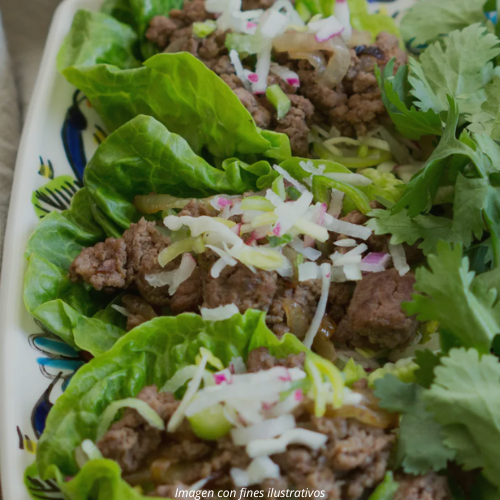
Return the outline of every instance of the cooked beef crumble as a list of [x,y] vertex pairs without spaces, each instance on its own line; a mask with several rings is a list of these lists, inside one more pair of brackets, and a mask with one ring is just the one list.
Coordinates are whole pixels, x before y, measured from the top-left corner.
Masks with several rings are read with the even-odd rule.
[[[162,432],[152,427],[133,409],[127,409],[122,419],[114,424],[97,444],[104,457],[116,460],[122,469],[124,478],[132,484],[154,483],[154,490],[150,494],[154,496],[166,497],[173,496],[177,488],[184,489],[199,480],[209,476],[213,478],[206,487],[214,489],[234,489],[229,472],[232,467],[246,468],[250,462],[244,447],[234,445],[228,436],[215,441],[203,441],[196,437],[186,421],[175,433]],[[273,455],[272,460],[280,466],[281,478],[276,480],[267,479],[259,486],[263,489],[302,489],[325,490],[329,499],[358,499],[373,489],[384,477],[394,440],[394,436],[389,429],[381,429],[363,424],[354,419],[324,417],[318,418],[311,415],[304,404],[295,413],[298,427],[302,427],[327,435],[329,440],[322,449],[315,451],[300,445],[290,445],[286,452]],[[138,398],[148,403],[167,424],[179,404],[170,393],[158,393],[156,386],[148,386],[139,393]],[[304,363],[303,355],[293,355],[281,360],[272,357],[265,348],[250,352],[248,364],[252,370],[268,369],[275,365],[300,366]]]
[[399,484],[399,488],[392,500],[451,500],[452,496],[448,484],[447,477],[440,476],[433,472],[420,476],[402,475],[396,478]]
[[[70,267],[69,276],[73,281],[84,280],[95,288],[112,291],[122,289],[138,292],[140,296],[123,302],[130,313],[127,323],[128,330],[159,314],[166,305],[173,314],[187,312],[199,312],[200,307],[214,308],[229,304],[236,304],[242,314],[249,308],[265,311],[267,324],[278,337],[290,331],[302,339],[305,335],[315,313],[321,294],[321,279],[300,282],[280,277],[275,271],[251,270],[241,263],[226,267],[216,279],[209,273],[218,256],[210,250],[197,256],[198,264],[189,278],[180,285],[173,296],[169,295],[168,286],[152,287],[145,276],[179,268],[180,256],[163,268],[158,264],[157,255],[170,244],[170,240],[157,231],[155,223],[142,220],[132,225],[120,239],[109,238],[104,242],[83,250]],[[384,272],[368,274],[359,282],[331,283],[325,320],[338,327],[332,339],[354,347],[389,348],[404,347],[413,340],[418,324],[414,318],[407,317],[401,310],[401,302],[410,300],[414,281],[413,274],[400,277],[394,268]],[[211,206],[201,201],[191,200],[179,214],[195,216],[215,215]],[[367,220],[366,216],[354,210],[343,219],[360,225]],[[368,245],[375,245],[377,240],[368,239]],[[343,237],[334,235],[333,239]]]
[[[187,51],[197,57],[209,68],[219,75],[231,88],[253,117],[258,127],[284,133],[289,136],[293,154],[304,157],[309,156],[308,134],[312,124],[317,123],[329,128],[334,125],[345,135],[360,136],[379,125],[386,112],[374,73],[375,64],[383,68],[392,57],[396,58],[396,68],[405,63],[407,57],[404,51],[400,49],[397,37],[381,32],[372,46],[358,46],[351,50],[351,64],[343,81],[333,89],[317,83],[314,68],[306,61],[289,59],[286,54],[279,54],[280,63],[287,66],[298,73],[301,84],[299,89],[289,85],[276,75],[270,74],[267,85],[278,83],[291,101],[291,108],[285,117],[278,121],[274,109],[264,96],[256,96],[246,90],[231,64],[225,44],[226,33],[219,30],[202,39],[195,36],[192,30],[192,23],[216,18],[205,11],[204,0],[185,0],[183,10],[172,10],[168,16],[156,16],[151,21],[145,37],[166,52]],[[242,9],[247,10],[258,4],[266,10],[275,2],[271,0],[244,0]]]

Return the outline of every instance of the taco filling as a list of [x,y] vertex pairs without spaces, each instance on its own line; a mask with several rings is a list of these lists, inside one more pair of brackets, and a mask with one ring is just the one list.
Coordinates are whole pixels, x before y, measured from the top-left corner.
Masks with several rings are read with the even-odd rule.
[[168,16],[155,16],[151,22],[145,36],[161,50],[169,53],[185,51],[197,57],[221,78],[234,92],[251,114],[258,127],[284,133],[290,138],[292,154],[304,157],[310,156],[310,145],[314,140],[319,151],[338,153],[334,140],[321,145],[330,136],[364,137],[383,123],[387,116],[374,72],[375,65],[383,68],[394,57],[396,69],[407,61],[406,53],[400,49],[398,37],[384,32],[378,35],[374,44],[370,33],[353,31],[349,21],[349,8],[347,2],[338,2],[337,15],[322,19],[312,18],[306,23],[288,0],[270,2],[266,0],[234,2],[195,0],[185,2],[183,8],[171,10]]
[[[95,444],[102,457],[116,461],[120,466],[124,480],[147,496],[177,498],[189,495],[189,490],[226,491],[236,490],[233,496],[245,495],[244,490],[262,491],[265,498],[278,498],[288,491],[302,491],[304,496],[309,495],[333,499],[363,499],[378,486],[390,472],[389,459],[395,443],[394,429],[399,425],[397,416],[379,408],[377,399],[364,379],[355,383],[352,389],[342,387],[343,401],[340,407],[331,401],[333,387],[325,383],[324,392],[326,408],[316,416],[320,395],[313,382],[317,368],[305,353],[289,355],[281,360],[272,356],[267,348],[261,347],[250,352],[246,364],[239,358],[235,358],[226,369],[214,372],[203,357],[195,372],[191,366],[183,368],[159,391],[156,386],[145,387],[137,396],[138,404],[129,399],[122,418],[116,421]],[[393,498],[399,500],[432,498],[442,500],[451,498],[446,478],[431,473],[425,476],[396,475],[398,488]],[[182,400],[175,399],[174,392],[190,378],[190,382]],[[144,403],[160,417],[157,421],[135,405]]]
[[[194,312],[220,319],[221,315],[255,309],[267,312],[266,323],[278,337],[289,331],[330,360],[336,358],[334,345],[350,348],[368,349],[378,352],[390,349],[402,349],[419,340],[417,319],[404,315],[400,304],[411,299],[415,278],[408,265],[424,257],[407,245],[391,245],[387,236],[375,236],[364,224],[369,218],[356,209],[341,217],[343,192],[332,190],[331,204],[313,203],[313,195],[299,183],[300,192],[281,177],[282,197],[271,189],[261,193],[248,193],[242,197],[221,195],[202,200],[169,200],[169,204],[185,206],[171,212],[162,221],[147,222],[144,218],[126,230],[121,239],[112,238],[82,251],[70,266],[69,275],[73,281],[83,280],[98,290],[126,290],[128,294],[122,299],[128,330],[158,315]],[[353,182],[372,183],[370,179],[358,174],[327,174],[334,178],[349,177]],[[144,210],[153,201],[161,196],[136,196],[136,205]]]

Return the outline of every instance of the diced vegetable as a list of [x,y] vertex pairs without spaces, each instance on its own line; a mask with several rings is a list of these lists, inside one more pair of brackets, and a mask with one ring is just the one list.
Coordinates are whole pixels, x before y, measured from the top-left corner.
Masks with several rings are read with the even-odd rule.
[[277,84],[269,86],[266,90],[266,96],[269,102],[273,105],[277,112],[277,119],[280,120],[285,117],[289,110],[291,106],[291,102],[287,95],[283,91]]
[[223,406],[219,403],[218,403],[196,414],[187,417],[188,420],[194,432],[199,438],[207,440],[216,440],[224,436],[230,432],[232,425],[225,416]]
[[196,37],[201,38],[205,38],[216,30],[217,26],[215,21],[211,20],[207,20],[204,22],[195,22],[192,27],[193,33]]

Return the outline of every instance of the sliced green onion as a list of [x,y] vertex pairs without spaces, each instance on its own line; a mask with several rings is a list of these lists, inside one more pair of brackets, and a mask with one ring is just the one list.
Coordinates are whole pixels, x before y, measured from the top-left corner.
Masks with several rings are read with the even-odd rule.
[[378,485],[369,498],[369,500],[392,500],[399,488],[399,483],[394,480],[392,471],[388,471],[385,476],[383,481]]
[[200,237],[189,237],[175,242],[160,252],[158,256],[158,261],[161,266],[164,267],[170,262],[180,255],[190,252],[195,251],[198,253],[202,253],[205,249],[202,238]]
[[238,260],[246,265],[254,266],[260,269],[269,271],[283,268],[286,264],[286,258],[278,251],[263,247],[257,247],[245,246],[242,250],[238,252]]
[[195,414],[187,417],[188,420],[195,434],[200,438],[206,440],[217,440],[228,434],[232,427],[232,424],[227,419],[224,414],[224,408],[222,404],[218,403]]
[[268,212],[273,211],[275,207],[267,198],[260,196],[251,196],[243,198],[241,205],[241,210],[256,210]]
[[291,186],[286,189],[286,190],[288,197],[293,201],[295,201],[300,198],[301,194],[299,190],[296,188],[292,186]]
[[[251,223],[254,228],[276,223],[278,219],[278,216],[273,212],[269,212],[258,216]],[[274,205],[273,208],[275,208]]]
[[303,218],[299,218],[295,223],[294,226],[300,233],[311,237],[321,242],[327,241],[329,237],[328,231],[323,227],[318,224],[314,223]]
[[198,365],[201,361],[202,357],[207,357],[207,363],[218,370],[223,370],[225,367],[221,360],[214,355],[210,350],[205,348],[206,347],[201,347],[199,353],[196,357],[195,361]]
[[313,143],[313,151],[322,159],[334,161],[352,169],[359,169],[373,167],[393,159],[393,155],[389,152],[386,151],[369,149],[368,155],[362,158],[358,156],[343,156],[332,154],[324,145],[317,143]]
[[314,401],[314,413],[316,417],[322,417],[326,412],[326,394],[325,387],[323,381],[323,377],[316,365],[312,362],[311,357],[307,356],[304,367],[305,370],[311,380],[312,384]]
[[339,408],[342,406],[344,398],[344,380],[340,371],[333,363],[317,355],[310,353],[311,360],[321,373],[325,375],[329,381],[333,389],[333,404],[334,408]]
[[176,371],[176,372],[164,385],[159,392],[169,392],[174,393],[180,388],[187,382],[193,378],[197,370],[197,365],[188,365]]
[[282,201],[286,200],[287,193],[285,189],[284,180],[284,176],[280,175],[273,181],[272,186],[272,191],[280,197]]
[[360,146],[357,153],[359,158],[364,158],[368,156],[369,150],[368,146],[364,144],[365,145]]
[[285,117],[289,110],[291,106],[291,102],[287,95],[283,91],[277,84],[269,86],[266,90],[266,96],[269,102],[274,106],[277,111],[277,115],[278,121]]
[[216,30],[217,26],[215,20],[208,20],[204,22],[195,22],[192,27],[193,33],[196,37],[201,38],[205,38]]
[[131,408],[137,411],[151,426],[161,430],[165,430],[165,424],[161,417],[144,401],[134,398],[128,398],[112,402],[106,409],[101,416],[98,424],[96,440],[98,441],[103,437],[110,427],[119,411],[124,408]]

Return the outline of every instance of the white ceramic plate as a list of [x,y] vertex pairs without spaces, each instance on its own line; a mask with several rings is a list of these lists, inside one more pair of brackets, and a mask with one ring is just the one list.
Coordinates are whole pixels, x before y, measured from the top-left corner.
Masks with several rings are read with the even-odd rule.
[[[0,455],[3,500],[28,500],[30,496],[23,483],[24,470],[34,461],[37,439],[47,413],[68,379],[83,362],[75,351],[43,331],[24,308],[22,296],[26,262],[23,255],[26,243],[40,216],[47,210],[66,208],[72,193],[77,189],[86,158],[91,157],[103,135],[99,119],[87,105],[85,99],[72,88],[57,71],[55,61],[58,50],[71,24],[74,15],[79,8],[97,9],[102,0],[65,0],[59,6],[53,20],[26,122],[18,155],[5,242],[0,297]],[[33,477],[30,483],[32,492],[38,499],[57,500],[62,498],[53,482],[43,483]],[[374,2],[370,9],[385,8],[391,15],[407,8],[414,0],[387,0],[379,4]],[[39,191],[50,182],[53,189]],[[38,190],[39,194],[32,203],[33,192]]]

